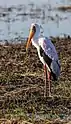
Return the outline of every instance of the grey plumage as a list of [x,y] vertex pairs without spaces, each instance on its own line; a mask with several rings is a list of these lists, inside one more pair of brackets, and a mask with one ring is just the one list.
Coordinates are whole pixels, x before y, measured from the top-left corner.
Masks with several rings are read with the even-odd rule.
[[56,76],[56,78],[57,80],[60,74],[60,65],[59,61],[52,60],[50,67],[52,71]]

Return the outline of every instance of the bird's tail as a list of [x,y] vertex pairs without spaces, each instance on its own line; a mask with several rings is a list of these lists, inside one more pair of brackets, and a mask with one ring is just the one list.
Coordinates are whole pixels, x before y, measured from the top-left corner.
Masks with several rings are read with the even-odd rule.
[[60,74],[60,63],[57,61],[52,60],[51,65],[51,69],[52,75],[54,80],[57,80]]

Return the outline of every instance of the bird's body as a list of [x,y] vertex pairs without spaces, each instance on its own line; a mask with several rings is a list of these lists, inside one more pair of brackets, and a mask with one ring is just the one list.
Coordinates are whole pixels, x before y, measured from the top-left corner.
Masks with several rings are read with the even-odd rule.
[[[48,76],[51,78],[51,76],[52,76],[54,80],[57,80],[60,74],[60,65],[57,53],[55,47],[51,41],[51,40],[46,37],[40,35],[40,26],[37,24],[32,24],[31,28],[32,32],[32,34],[30,33],[32,35],[29,35],[28,44],[27,42],[27,47],[26,47],[27,49],[29,45],[29,41],[30,42],[36,47],[40,61],[43,63],[44,67],[46,66],[45,71],[47,67],[48,72]],[[51,74],[51,75],[50,77],[49,74]]]
[[46,38],[48,37],[41,36],[40,38],[39,36],[37,40],[36,38],[36,41],[32,39],[32,43],[37,49],[38,55],[40,60],[43,64],[44,66],[46,64],[48,71],[49,71],[55,74],[57,80],[60,74],[60,68],[59,70],[60,66],[57,53],[55,48],[53,44],[50,39]]

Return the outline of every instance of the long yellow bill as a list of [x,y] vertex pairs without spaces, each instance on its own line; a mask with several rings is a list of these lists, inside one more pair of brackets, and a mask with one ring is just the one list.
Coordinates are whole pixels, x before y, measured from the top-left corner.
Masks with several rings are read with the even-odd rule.
[[27,43],[26,48],[26,52],[30,46],[32,42],[31,40],[33,37],[35,33],[33,30],[30,30],[30,31]]

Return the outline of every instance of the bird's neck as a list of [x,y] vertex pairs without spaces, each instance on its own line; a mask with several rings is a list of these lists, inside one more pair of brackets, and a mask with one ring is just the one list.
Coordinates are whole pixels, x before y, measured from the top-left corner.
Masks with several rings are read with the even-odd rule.
[[39,44],[38,43],[39,37],[35,37],[37,38],[33,38],[32,41],[32,46],[33,44],[35,48],[36,47],[38,50]]

